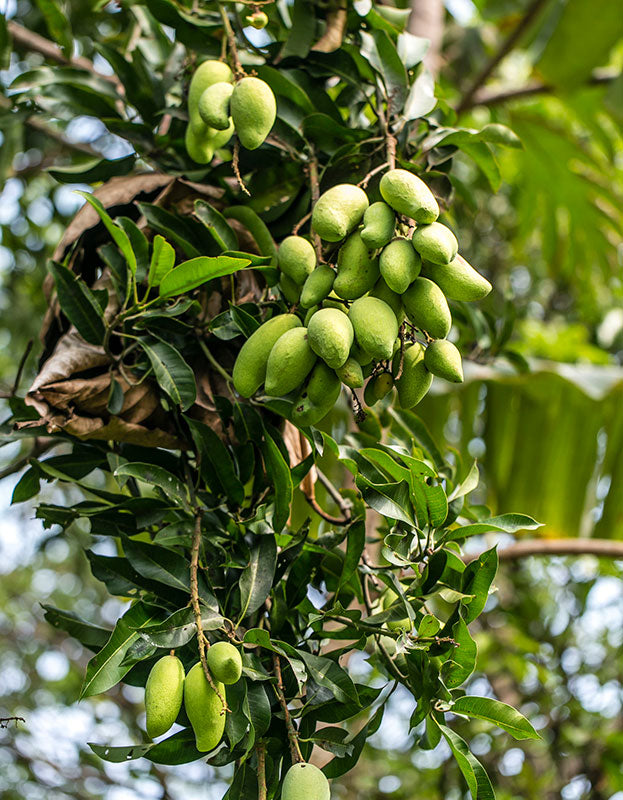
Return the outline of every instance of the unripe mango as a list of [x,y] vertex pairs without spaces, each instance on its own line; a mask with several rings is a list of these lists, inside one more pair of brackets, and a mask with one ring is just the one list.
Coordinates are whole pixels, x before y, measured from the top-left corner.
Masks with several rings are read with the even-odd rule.
[[282,800],[330,800],[330,785],[324,773],[314,765],[307,763],[298,763],[291,766],[286,774],[283,784],[281,796]]
[[313,315],[314,314],[319,310],[319,306],[317,305],[312,305],[307,311],[304,320],[303,324],[305,328],[308,326],[309,321]]
[[206,164],[210,163],[214,155],[214,145],[208,134],[208,130],[204,125],[205,130],[203,133],[197,134],[190,123],[186,128],[185,137],[185,144],[186,150],[191,159],[197,163],[202,164]]
[[337,276],[333,285],[333,289],[338,296],[344,299],[355,299],[360,297],[370,290],[379,278],[379,264],[377,258],[372,258],[359,232],[355,231],[348,238],[339,250],[337,264]]
[[[191,669],[186,677],[184,687],[184,704],[186,713],[194,731],[197,749],[201,752],[208,752],[212,750],[218,745],[222,738],[225,726],[225,716],[223,703],[206,678],[201,663],[197,662]],[[214,681],[215,686],[221,696],[225,696],[224,684]]]
[[439,214],[439,207],[435,198],[426,184],[414,174],[403,169],[393,169],[384,174],[380,182],[379,188],[383,198],[395,211],[412,219],[419,223],[430,223],[436,220]]
[[234,88],[232,84],[228,82],[221,81],[210,86],[203,92],[199,99],[198,106],[198,111],[204,123],[208,126],[218,130],[224,130],[228,128],[230,124],[229,107],[231,95]]
[[235,131],[233,123],[230,118],[228,127],[223,130],[208,129],[209,133],[209,140],[215,150],[219,149],[228,143]]
[[224,61],[208,60],[198,66],[194,73],[190,82],[188,96],[188,106],[190,122],[193,128],[198,133],[205,133],[205,125],[199,113],[199,102],[202,95],[206,89],[214,84],[221,82],[229,82],[233,79],[233,75],[228,65]]
[[336,275],[335,271],[327,265],[319,265],[311,272],[305,281],[301,292],[300,303],[303,308],[309,308],[319,303],[329,295],[333,287]]
[[[410,409],[419,403],[427,393],[432,383],[432,375],[426,368],[424,362],[424,347],[417,342],[405,348],[404,355],[403,371],[401,376],[396,382],[400,406],[405,409]],[[393,370],[397,372],[400,361],[400,353],[397,353],[394,359]]]
[[155,738],[167,732],[176,720],[182,705],[185,673],[182,663],[176,656],[168,655],[159,659],[152,668],[148,677],[145,690],[146,728],[149,737]]
[[220,641],[211,645],[206,654],[206,660],[208,668],[214,680],[226,685],[231,685],[236,683],[240,678],[242,674],[242,659],[239,651],[235,646],[228,642],[224,641]]
[[259,147],[265,140],[272,128],[276,117],[276,102],[275,97],[269,85],[261,79],[253,77],[245,77],[235,85],[230,102],[230,111],[240,143],[249,150],[253,150]]
[[363,228],[361,232],[361,237],[368,248],[372,250],[384,247],[391,241],[394,234],[396,222],[395,214],[392,208],[382,201],[374,203],[367,208],[363,217]]
[[414,326],[426,332],[432,337],[442,339],[446,337],[450,329],[452,320],[450,310],[445,296],[439,287],[427,278],[418,277],[402,296],[403,303],[407,316]]
[[392,390],[394,383],[393,376],[387,372],[382,372],[370,378],[366,386],[364,392],[364,401],[368,406],[372,406],[382,399]]
[[301,326],[301,321],[294,314],[283,314],[272,318],[262,324],[249,338],[242,347],[235,362],[233,372],[233,380],[236,391],[243,397],[249,397],[254,394],[265,380],[267,363],[272,348],[278,339],[287,331],[293,328]]
[[397,238],[385,246],[380,255],[379,262],[380,271],[389,289],[401,296],[419,274],[421,266],[421,259],[407,239]]
[[267,364],[265,387],[266,394],[272,396],[284,396],[301,385],[313,367],[317,359],[308,342],[307,329],[303,327],[296,327],[284,333],[277,341],[271,350]]
[[292,279],[296,284],[303,285],[308,277],[314,270],[316,266],[316,253],[312,244],[306,239],[300,236],[292,235],[283,240],[279,248],[278,255],[278,265],[281,271]]
[[350,350],[354,337],[353,326],[348,316],[341,311],[331,308],[322,308],[310,319],[308,329],[308,340],[312,350],[325,361],[327,365],[333,369],[341,367],[349,357]]
[[268,17],[266,13],[261,11],[257,11],[252,14],[246,17],[246,22],[251,26],[258,30],[265,28],[268,23]]
[[382,300],[390,306],[394,312],[399,323],[401,323],[404,317],[404,311],[402,305],[402,299],[400,295],[390,289],[383,277],[380,277],[370,294],[372,296]]
[[293,423],[301,427],[314,425],[321,421],[333,407],[339,396],[341,383],[335,372],[320,360],[313,369],[307,384],[301,391],[294,402],[291,417]]
[[437,339],[429,344],[425,351],[424,362],[426,367],[432,374],[449,381],[459,383],[463,382],[463,376],[462,361],[460,353],[454,344],[444,339]]
[[358,344],[376,360],[383,360],[391,358],[396,338],[398,334],[398,323],[395,315],[390,306],[378,298],[367,296],[356,300],[352,305],[349,312],[349,318],[352,324]]
[[300,299],[301,287],[286,274],[282,272],[279,279],[279,287],[286,301],[291,305],[297,305]]
[[458,250],[458,242],[453,232],[440,222],[434,222],[430,224],[418,226],[413,234],[412,241],[413,246],[422,258],[433,263],[447,265],[456,257]]
[[322,302],[322,308],[333,308],[342,312],[343,313],[348,314],[348,307],[342,300],[338,298],[337,294],[332,290]]
[[361,366],[365,366],[371,363],[373,359],[371,355],[364,350],[355,342],[351,348],[350,357],[354,358]]
[[448,299],[464,301],[476,301],[482,299],[488,295],[492,289],[490,282],[474,269],[461,255],[457,255],[448,265],[440,265],[429,263],[423,265],[422,274],[436,283],[442,290]]
[[364,380],[361,365],[356,359],[350,356],[342,367],[336,370],[337,375],[344,384],[350,388],[355,389],[363,386]]
[[315,204],[312,215],[312,227],[323,240],[330,242],[335,242],[339,241],[349,234],[360,222],[369,203],[366,193],[361,188],[351,184],[339,184],[324,192]]

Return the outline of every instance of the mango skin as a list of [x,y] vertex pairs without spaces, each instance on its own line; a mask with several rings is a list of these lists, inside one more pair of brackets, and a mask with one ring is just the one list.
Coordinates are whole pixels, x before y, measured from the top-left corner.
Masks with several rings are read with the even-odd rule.
[[265,394],[272,396],[284,396],[301,385],[315,364],[317,359],[308,342],[307,329],[303,327],[296,327],[285,332],[277,341],[271,350],[267,364],[265,384]]
[[224,641],[220,641],[211,645],[206,654],[206,660],[208,668],[214,680],[226,685],[231,685],[236,683],[240,678],[242,674],[242,659],[239,651],[235,646],[228,642]]
[[301,321],[294,314],[283,314],[272,318],[262,324],[247,340],[242,347],[235,362],[233,372],[233,380],[236,391],[243,397],[251,397],[259,388],[265,379],[268,359],[273,346],[280,337],[287,331],[293,328],[301,326]]
[[301,292],[300,303],[303,308],[309,308],[318,304],[328,296],[332,290],[336,275],[335,271],[327,265],[319,265],[311,272],[305,281]]
[[403,295],[402,300],[407,316],[414,326],[426,332],[432,337],[442,339],[446,337],[450,329],[452,321],[449,307],[445,296],[439,287],[427,278],[418,277]]
[[350,357],[354,358],[362,367],[367,365],[371,363],[373,359],[371,355],[364,350],[355,342],[351,348]]
[[445,379],[451,382],[460,383],[464,381],[461,355],[455,345],[447,340],[443,339],[439,339],[430,343],[426,349],[424,360],[426,367],[432,374]]
[[397,237],[384,247],[379,258],[379,264],[380,272],[390,290],[400,295],[404,293],[408,287],[419,274],[421,267],[421,259],[407,239]]
[[418,226],[413,234],[412,241],[413,246],[422,258],[433,263],[447,265],[456,257],[458,250],[458,242],[453,232],[446,226],[438,222],[434,222],[430,224]]
[[[399,403],[402,409],[410,409],[419,403],[427,393],[432,383],[432,375],[426,368],[424,362],[424,348],[420,343],[415,343],[405,349],[402,376],[396,381]],[[400,354],[396,353],[393,366],[396,373],[400,360]]]
[[339,396],[341,388],[341,382],[336,373],[323,362],[319,361],[314,368],[306,385],[300,392],[294,402],[290,420],[301,428],[316,424],[322,420],[332,409]]
[[382,372],[370,378],[364,391],[364,401],[368,406],[372,406],[382,399],[393,389],[394,383],[393,376],[388,372]]
[[198,111],[201,118],[206,125],[217,130],[224,130],[228,128],[230,124],[229,109],[230,98],[234,87],[230,82],[221,81],[206,88],[199,98],[198,105]]
[[366,193],[359,187],[352,184],[339,184],[324,192],[315,204],[312,215],[312,227],[323,240],[330,242],[337,242],[344,238],[357,227],[368,207],[369,203]]
[[360,364],[354,357],[350,356],[349,357],[343,366],[336,370],[336,374],[345,385],[352,389],[361,388],[363,385],[364,381],[362,369]]
[[363,217],[363,228],[361,232],[361,237],[368,248],[372,250],[384,247],[392,240],[396,224],[396,218],[393,209],[383,201],[378,201],[369,206],[366,210]]
[[314,765],[306,763],[297,763],[290,767],[284,779],[281,796],[282,800],[330,800],[331,795],[329,782],[323,772]]
[[398,294],[390,289],[382,276],[381,276],[370,293],[370,295],[384,301],[391,307],[395,314],[399,323],[401,323],[404,318],[404,313],[401,295]]
[[434,281],[442,290],[448,299],[463,301],[479,301],[488,295],[492,289],[491,283],[479,273],[459,254],[447,265],[440,265],[429,263],[423,264],[422,275]]
[[344,299],[354,300],[362,296],[372,288],[378,279],[379,273],[378,259],[370,256],[368,248],[363,241],[359,232],[355,231],[348,238],[339,250],[337,262],[337,276],[333,285],[333,289],[338,296]]
[[301,287],[286,274],[285,273],[281,273],[278,284],[285,300],[291,305],[296,305],[299,303],[301,292]]
[[325,361],[327,365],[333,369],[341,368],[348,358],[354,337],[353,326],[348,316],[341,311],[331,308],[324,308],[315,313],[309,321],[308,332],[308,340],[312,350]]
[[240,143],[249,150],[257,149],[265,140],[271,131],[276,118],[276,102],[275,97],[269,85],[261,79],[253,77],[245,77],[236,84],[230,100],[230,111]]
[[377,298],[368,296],[356,300],[350,308],[349,317],[353,327],[358,345],[376,360],[383,360],[391,358],[396,338],[398,334],[398,322],[394,313],[388,304]]
[[153,739],[167,732],[172,726],[177,718],[182,705],[185,675],[182,663],[176,656],[167,655],[161,658],[155,663],[148,676],[145,690],[146,730],[149,737]]
[[418,223],[431,223],[436,220],[439,215],[439,207],[435,198],[429,188],[422,180],[412,173],[402,169],[394,169],[385,173],[380,182],[379,188],[384,201],[398,213],[406,216],[414,220]]
[[[201,752],[208,752],[214,749],[222,739],[225,727],[225,716],[223,703],[211,686],[205,676],[200,661],[191,668],[186,677],[184,687],[184,704],[186,713],[194,731],[197,749]],[[224,684],[214,681],[217,690],[223,698],[225,694]]]
[[296,284],[303,285],[308,277],[316,267],[316,253],[311,243],[306,239],[300,236],[292,235],[283,240],[279,248],[278,255],[278,265],[281,271],[292,279]]
[[185,144],[186,150],[191,159],[199,164],[206,164],[210,163],[214,155],[214,145],[208,134],[208,129],[206,128],[204,133],[197,134],[190,123],[186,128],[185,137]]
[[194,72],[190,82],[188,94],[188,106],[190,123],[197,134],[205,133],[205,124],[199,114],[199,101],[204,91],[213,84],[221,82],[229,82],[233,81],[233,75],[228,65],[224,61],[208,60],[201,63]]

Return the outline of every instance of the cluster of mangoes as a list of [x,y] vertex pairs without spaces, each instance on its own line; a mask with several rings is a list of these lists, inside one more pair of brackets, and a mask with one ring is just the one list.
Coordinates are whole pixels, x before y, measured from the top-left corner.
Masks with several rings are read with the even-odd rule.
[[379,188],[383,200],[370,204],[364,189],[352,184],[340,184],[326,191],[318,200],[312,212],[312,229],[327,243],[339,243],[335,266],[318,262],[316,250],[308,239],[294,234],[283,241],[278,251],[279,287],[286,301],[294,307],[293,313],[280,314],[263,323],[243,345],[233,369],[234,386],[240,395],[248,398],[263,386],[265,395],[280,397],[295,393],[291,420],[300,427],[316,424],[331,410],[339,395],[342,383],[353,390],[364,386],[364,402],[372,406],[396,387],[401,408],[411,409],[427,394],[434,375],[456,383],[463,380],[462,360],[457,347],[446,339],[453,323],[447,299],[470,301],[482,299],[491,291],[491,284],[459,255],[457,239],[449,228],[437,221],[439,206],[427,184],[405,169],[392,169],[383,175]]
[[188,94],[188,106],[189,122],[186,130],[185,143],[188,154],[196,163],[208,164],[212,159],[216,150],[224,146],[236,132],[241,145],[250,150],[258,148],[265,140],[272,128],[276,117],[276,102],[274,94],[266,82],[256,77],[245,77],[235,82],[231,68],[223,61],[207,60],[200,64],[192,76]]
[[145,699],[146,715],[146,731],[151,738],[163,735],[171,728],[178,716],[183,700],[186,713],[194,731],[197,749],[201,752],[208,752],[214,749],[222,739],[225,727],[225,716],[223,702],[225,695],[224,686],[236,683],[242,675],[242,660],[239,650],[229,642],[221,641],[214,644],[207,650],[206,661],[213,683],[207,680],[201,663],[197,662],[185,676],[183,664],[175,655],[165,656],[158,660],[150,672],[146,685]]

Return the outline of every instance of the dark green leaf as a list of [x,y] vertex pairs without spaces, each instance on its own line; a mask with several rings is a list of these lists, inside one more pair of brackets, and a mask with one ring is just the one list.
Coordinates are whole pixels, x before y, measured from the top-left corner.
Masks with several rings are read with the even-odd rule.
[[161,341],[140,339],[140,345],[148,357],[159,385],[173,401],[185,411],[194,404],[196,397],[196,385],[193,371],[176,348],[169,344]]
[[250,265],[250,260],[223,256],[213,257],[201,256],[184,262],[168,272],[160,281],[160,297],[170,297],[188,292],[215,278],[231,274]]
[[456,701],[452,708],[453,713],[461,714],[490,722],[507,731],[517,740],[532,739],[541,739],[539,735],[528,720],[518,711],[508,704],[487,697],[463,696]]
[[128,235],[119,225],[115,224],[98,198],[87,192],[80,191],[78,194],[82,195],[96,211],[113,239],[124,256],[132,274],[136,274],[137,264],[136,257],[133,251]]
[[58,609],[50,605],[41,605],[45,612],[43,617],[54,627],[60,629],[72,636],[85,646],[95,651],[101,649],[106,643],[110,637],[111,631],[88,623],[72,612]]
[[50,262],[50,270],[55,280],[58,299],[63,312],[74,326],[85,341],[91,344],[100,345],[105,337],[105,328],[102,311],[92,291],[67,268],[57,262]]
[[205,201],[200,199],[195,201],[195,216],[204,223],[212,235],[222,251],[236,251],[238,247],[238,240],[235,233],[221,213]]
[[241,603],[240,620],[256,611],[262,606],[268,596],[272,587],[275,572],[277,551],[274,537],[270,535],[263,535],[258,538],[251,552],[250,562],[242,573],[239,582]]
[[273,526],[276,532],[280,532],[285,525],[290,514],[290,506],[293,494],[293,484],[289,466],[281,452],[270,435],[266,432],[262,448],[267,470],[270,475],[274,485],[274,503]]
[[484,769],[478,760],[473,756],[464,740],[448,727],[440,725],[441,732],[449,745],[460,769],[467,782],[473,800],[495,800],[495,795],[489,779]]
[[190,510],[188,489],[180,479],[160,466],[138,462],[127,462],[119,466],[114,473],[116,478],[133,478],[161,489],[167,497],[183,506],[186,510]]

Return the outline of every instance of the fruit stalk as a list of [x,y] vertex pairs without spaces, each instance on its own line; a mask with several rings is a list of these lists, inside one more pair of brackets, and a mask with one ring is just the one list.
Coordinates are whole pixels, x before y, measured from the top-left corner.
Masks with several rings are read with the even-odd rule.
[[231,58],[235,79],[238,80],[245,75],[244,70],[239,59],[234,32],[226,10],[219,3],[219,9],[223,23],[227,39],[229,53]]
[[300,750],[297,732],[292,721],[285,696],[281,668],[281,664],[279,656],[273,652],[273,661],[274,673],[277,679],[277,684],[275,688],[279,701],[283,711],[288,737],[292,760],[293,764],[303,762],[304,760]]
[[256,746],[257,762],[258,797],[258,800],[266,800],[267,796],[265,761],[265,747],[264,743],[260,743]]

